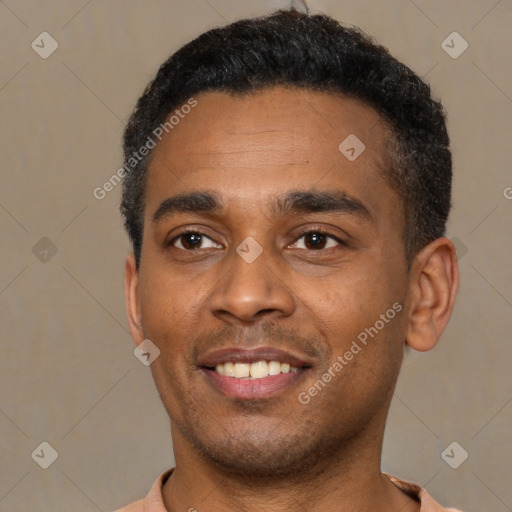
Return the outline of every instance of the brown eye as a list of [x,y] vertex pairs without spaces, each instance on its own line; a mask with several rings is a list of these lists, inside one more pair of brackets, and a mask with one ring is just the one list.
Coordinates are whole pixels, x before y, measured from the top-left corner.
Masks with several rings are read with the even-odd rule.
[[186,233],[188,234],[181,235],[180,238],[182,245],[185,249],[195,249],[201,246],[202,239],[200,234],[192,233]]
[[[309,231],[309,232],[302,234],[295,243],[294,245],[296,248],[309,250],[319,250],[326,249],[340,245],[345,245],[342,241],[331,235],[320,231]],[[300,242],[301,240],[305,240],[301,243]]]
[[321,249],[325,247],[326,241],[328,237],[325,235],[320,233],[316,233],[312,232],[314,233],[309,233],[305,235],[305,246],[309,249]]
[[169,244],[171,246],[184,250],[189,251],[208,248],[217,247],[221,247],[214,242],[209,237],[202,233],[189,231],[182,233],[173,238]]

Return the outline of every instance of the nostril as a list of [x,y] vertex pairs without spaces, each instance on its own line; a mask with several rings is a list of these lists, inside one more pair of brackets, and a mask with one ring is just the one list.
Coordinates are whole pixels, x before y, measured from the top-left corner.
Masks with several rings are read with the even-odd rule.
[[277,310],[273,309],[263,309],[259,311],[258,310],[257,316],[262,316],[269,313],[272,313]]

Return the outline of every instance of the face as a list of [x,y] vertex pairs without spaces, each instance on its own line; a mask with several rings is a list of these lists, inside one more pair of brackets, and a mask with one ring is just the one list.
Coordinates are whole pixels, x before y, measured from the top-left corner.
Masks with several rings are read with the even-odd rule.
[[[197,105],[154,149],[148,175],[142,256],[139,271],[132,276],[139,329],[136,342],[149,338],[162,352],[150,366],[160,395],[171,419],[175,450],[199,454],[225,468],[252,475],[285,473],[313,463],[363,435],[375,440],[382,431],[402,358],[406,324],[403,306],[407,296],[408,276],[402,237],[404,222],[401,200],[383,178],[386,167],[385,131],[376,111],[356,101],[324,93],[275,88],[242,98],[219,92],[207,92],[196,97]],[[352,133],[366,146],[358,158],[356,152],[338,147]]]

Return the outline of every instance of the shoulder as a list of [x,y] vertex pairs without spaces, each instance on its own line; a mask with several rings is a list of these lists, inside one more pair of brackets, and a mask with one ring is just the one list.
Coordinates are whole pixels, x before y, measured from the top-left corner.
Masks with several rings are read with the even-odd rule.
[[444,508],[431,497],[425,489],[414,483],[403,480],[388,474],[384,473],[385,476],[398,487],[407,494],[421,503],[421,507],[420,512],[463,512],[458,509],[450,508]]
[[146,500],[139,500],[137,501],[132,503],[127,506],[112,512],[144,512],[144,501]]
[[163,485],[167,479],[173,472],[174,468],[172,468],[167,470],[158,477],[151,488],[147,496],[143,499],[139,500],[113,512],[165,512],[165,508],[163,503],[162,488]]

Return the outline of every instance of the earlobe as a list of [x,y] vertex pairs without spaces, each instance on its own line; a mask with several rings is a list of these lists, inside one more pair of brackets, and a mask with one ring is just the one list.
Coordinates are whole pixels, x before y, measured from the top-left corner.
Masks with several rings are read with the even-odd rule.
[[144,338],[140,313],[138,297],[138,271],[136,267],[135,258],[133,254],[129,254],[126,260],[125,271],[125,300],[130,331],[136,345],[138,345],[142,342]]
[[413,349],[419,351],[426,351],[432,349],[437,343],[451,316],[459,284],[459,274],[455,247],[449,238],[439,238],[427,245],[416,257],[411,271],[409,315],[406,342]]

